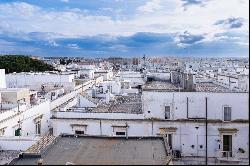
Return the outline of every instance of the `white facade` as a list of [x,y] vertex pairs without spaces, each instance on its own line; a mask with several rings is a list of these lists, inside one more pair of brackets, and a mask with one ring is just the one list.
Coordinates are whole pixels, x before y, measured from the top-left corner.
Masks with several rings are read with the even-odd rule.
[[102,71],[95,71],[94,74],[95,77],[102,76],[103,76],[103,80],[105,81],[110,80],[112,80],[113,76],[113,72],[112,71],[104,70]]
[[51,90],[42,97],[45,97],[47,99],[52,100],[50,101],[57,99],[65,94],[64,91],[64,89],[63,88],[59,88],[57,89]]
[[124,71],[120,73],[120,80],[123,81],[128,81],[130,83],[130,87],[137,87],[139,85],[144,85],[146,81],[143,75],[144,74],[142,74],[138,72],[126,71]]
[[239,89],[241,89],[245,91],[248,91],[249,93],[249,75],[239,75],[238,78],[238,85]]
[[[36,103],[30,104],[28,100],[23,101],[19,104],[11,102],[12,103],[1,103],[0,118],[0,148],[4,150],[20,150],[24,151],[28,148],[43,136],[49,132],[52,127],[50,117],[51,119],[51,110],[66,110],[62,108],[69,108],[77,104],[77,99],[76,97],[79,90],[77,89],[72,92],[57,98],[60,93],[59,91],[64,89],[58,89],[58,91],[54,91],[56,98],[51,100],[42,99],[40,98]],[[4,101],[9,97],[12,101],[14,98],[19,99],[26,96],[21,90],[19,95],[17,89],[5,89],[3,97]],[[79,91],[84,91],[88,88],[93,85],[93,81],[90,81],[77,87],[81,90]],[[15,93],[6,95],[8,91],[17,93]],[[31,92],[33,93],[28,93],[28,96],[33,94],[36,92]]]
[[[0,124],[1,128],[5,128],[4,136],[6,137],[10,137],[15,136],[15,131],[19,126],[21,129],[21,136],[29,136],[33,137],[42,135],[48,132],[50,123],[49,121],[50,117],[50,112],[49,101],[44,101],[44,102],[27,109],[21,111],[21,114],[18,114],[18,112],[17,108],[15,108],[12,116],[14,116],[14,117],[8,120],[4,119],[2,119]],[[36,133],[36,120],[40,120],[41,122],[41,132],[40,134]],[[2,113],[3,115],[9,111],[7,111]],[[19,120],[22,123],[18,123]]]
[[41,88],[42,85],[47,84],[53,84],[53,86],[63,86],[65,90],[73,90],[75,86],[74,79],[74,74],[58,74],[40,73],[19,73],[15,74],[7,74],[6,77],[7,87],[12,88],[17,88],[28,87],[28,88],[36,90]]
[[238,83],[238,79],[239,78],[225,75],[218,75],[217,77],[217,81],[224,84],[229,86],[231,89],[236,88],[240,87],[239,86]]
[[[65,119],[53,119],[54,133],[55,135],[59,135],[63,133],[70,134],[75,134],[75,130],[74,126],[81,127],[76,130],[83,130],[86,135],[107,136],[116,136],[114,128],[122,130],[127,125],[128,127],[126,131],[129,137],[138,136],[145,137],[149,136],[153,136],[169,134],[173,134],[173,150],[177,150],[181,151],[183,157],[188,156],[199,157],[197,156],[205,157],[205,132],[206,130],[204,122],[190,122],[186,121],[180,122],[176,122],[155,120],[153,121],[140,119],[144,117],[137,115],[132,116],[128,118],[114,119],[104,119],[103,117],[89,118],[85,118],[81,120],[74,118],[65,121]],[[230,124],[212,123],[208,125],[208,157],[219,157],[221,149],[218,148],[222,146],[222,138],[223,134],[217,129],[224,128],[237,128],[238,131],[235,134],[230,132],[226,133],[232,135],[233,146],[232,149],[233,153],[244,159],[248,158],[249,149],[245,146],[249,144],[248,139],[248,126],[244,124],[238,123]],[[245,153],[242,154],[238,152],[239,147],[245,149]],[[113,115],[114,117],[117,115]]]
[[79,72],[78,76],[80,77],[78,78],[85,78],[86,80],[86,78],[90,79],[94,79],[94,69],[80,69]]
[[117,94],[117,95],[121,93],[121,83],[118,81],[105,81],[101,83],[100,82],[98,86],[101,88],[102,88],[102,92],[106,92],[108,91],[113,94]]
[[42,136],[49,132],[49,129],[52,127],[50,121],[50,107],[48,100],[36,105],[31,107],[27,105],[20,105],[18,110],[18,107],[1,112],[0,125],[0,145],[1,149],[6,150],[26,150]]
[[6,88],[6,82],[5,73],[5,69],[0,69],[0,88]]
[[19,102],[19,103],[23,103],[30,104],[30,103],[32,99],[31,97],[32,95],[28,89],[24,88],[6,88],[4,89],[0,89],[1,97],[1,101],[4,103],[8,103],[15,104]]
[[[205,157],[205,143],[206,129],[205,125],[206,111],[206,98],[207,100],[207,112],[208,124],[207,128],[208,150],[208,157],[218,159],[223,157],[223,143],[224,135],[230,135],[232,139],[232,149],[230,152],[235,160],[242,162],[247,162],[249,151],[248,147],[249,143],[248,139],[249,135],[248,128],[249,130],[248,117],[249,113],[248,108],[248,93],[217,93],[195,92],[166,92],[162,91],[146,90],[142,94],[143,114],[111,113],[88,113],[79,111],[67,112],[55,112],[53,122],[54,134],[59,135],[64,133],[69,134],[75,134],[76,130],[84,132],[87,135],[117,136],[117,132],[124,133],[128,136],[143,136],[172,135],[172,146],[173,150],[179,150],[183,157]],[[226,122],[224,115],[224,107],[231,107],[231,119]],[[166,120],[166,106],[170,107],[170,117]],[[244,153],[240,152],[239,149],[243,149]]]
[[165,115],[165,106],[170,106],[171,117],[169,118],[172,120],[178,119],[195,118],[205,118],[206,99],[207,97],[207,105],[208,119],[223,120],[223,107],[228,106],[232,107],[232,120],[243,119],[247,119],[249,114],[248,109],[248,93],[222,93],[200,92],[168,92],[144,91],[142,99],[144,113],[147,118],[155,118],[164,119]]

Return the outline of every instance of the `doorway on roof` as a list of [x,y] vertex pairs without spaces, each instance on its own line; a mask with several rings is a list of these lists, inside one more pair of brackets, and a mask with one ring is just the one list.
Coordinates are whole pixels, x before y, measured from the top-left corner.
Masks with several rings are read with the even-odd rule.
[[165,135],[167,140],[167,144],[168,144],[170,150],[174,149],[173,148],[173,135],[168,133],[168,134]]

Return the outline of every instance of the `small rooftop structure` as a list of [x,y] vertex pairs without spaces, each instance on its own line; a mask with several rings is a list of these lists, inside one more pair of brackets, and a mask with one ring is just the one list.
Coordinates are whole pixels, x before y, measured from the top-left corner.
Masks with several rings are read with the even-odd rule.
[[148,81],[143,87],[144,90],[166,90],[173,91],[177,91],[180,89],[173,84],[173,83],[166,81]]
[[128,138],[128,139],[120,137],[115,138],[99,137],[60,137],[56,143],[52,145],[48,150],[41,154],[41,158],[20,158],[10,163],[16,165],[33,165],[37,164],[37,161],[42,159],[44,165],[65,165],[66,163],[70,163],[76,165],[166,165],[168,159],[165,148],[163,139],[159,137],[150,138]]
[[[215,83],[210,80],[209,80],[205,82],[196,82],[195,86],[195,90],[191,92],[226,92],[224,93],[231,92],[241,92],[241,90],[237,89],[231,89],[228,87],[223,86]],[[175,91],[186,92],[190,90],[184,90],[183,88],[179,88],[174,84],[170,82],[166,81],[149,81],[143,86],[143,90],[146,91]]]
[[222,86],[215,84],[211,82],[200,82],[202,83],[197,83],[196,86],[196,91],[203,92],[231,92],[233,91],[228,88],[226,88]]
[[18,101],[23,100],[24,102],[28,102],[30,95],[31,95],[29,89],[25,88],[7,88],[3,89],[0,89],[1,96],[0,96],[1,98],[1,102],[8,103],[18,103]]
[[[71,107],[70,110],[77,111],[83,110],[82,111],[82,112],[103,113],[125,113],[138,114],[142,114],[142,106],[141,95],[139,94],[129,94],[131,95],[121,96],[115,96],[114,99],[107,104],[106,103],[102,103],[101,104],[100,99],[87,97],[88,99],[89,100],[95,103],[99,103],[97,107],[93,108],[87,108],[87,109],[79,107]],[[99,102],[96,101],[99,100]],[[87,96],[86,94],[85,97]]]

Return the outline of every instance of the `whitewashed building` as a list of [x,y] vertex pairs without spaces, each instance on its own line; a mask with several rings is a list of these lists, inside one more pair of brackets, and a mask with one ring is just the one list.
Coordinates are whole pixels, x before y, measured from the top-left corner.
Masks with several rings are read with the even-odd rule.
[[75,87],[74,76],[74,74],[70,74],[50,73],[13,73],[11,74],[7,74],[6,77],[6,83],[8,88],[28,88],[32,90],[36,90],[41,89],[41,87],[45,85],[49,86],[60,87],[64,87],[65,91],[73,91]]
[[6,84],[5,75],[5,69],[0,69],[0,88],[6,88]]
[[[65,93],[64,88],[58,87],[45,86],[42,91],[31,91],[26,88],[1,88],[0,91],[0,150],[16,150],[25,151],[34,144],[38,141],[45,139],[53,140],[55,138],[51,135],[53,128],[51,122],[51,111],[61,110],[74,106],[77,100],[76,99],[77,94],[82,92],[91,87],[92,87],[95,81],[90,80],[80,84],[82,85],[75,86],[72,92]],[[35,80],[32,82],[33,84],[30,83],[31,80],[26,80],[27,84],[31,86],[36,83],[40,85],[41,82],[46,82],[45,80],[37,80],[37,76],[34,76]],[[55,80],[48,80],[47,81],[51,81],[58,82]],[[69,82],[74,80],[64,80]],[[22,82],[18,85],[23,85]],[[25,78],[20,78],[20,80]]]
[[113,72],[109,70],[97,70],[99,71],[95,71],[94,74],[95,77],[103,76],[103,80],[105,81],[114,79],[113,78]]
[[25,150],[33,144],[42,136],[49,132],[50,124],[50,104],[49,100],[38,100],[35,92],[29,93],[29,90],[25,89],[1,89],[0,92],[1,96],[0,111],[0,144],[1,150]]
[[200,163],[204,163],[207,155],[208,162],[212,164],[225,163],[247,164],[249,151],[248,144],[249,133],[248,106],[248,93],[244,93],[223,91],[218,92],[210,90],[194,92],[178,92],[178,89],[169,83],[161,83],[157,82],[157,86],[149,85],[145,84],[142,94],[136,94],[129,96],[121,96],[117,98],[109,104],[93,105],[89,104],[85,106],[82,103],[81,107],[75,106],[63,111],[54,111],[52,120],[54,135],[69,134],[79,134],[101,136],[129,137],[138,136],[142,137],[153,136],[162,136],[168,140],[169,152],[177,156],[181,155],[181,158],[176,160],[176,164],[185,164],[190,163],[195,164]]
[[144,75],[139,72],[129,71],[123,71],[121,72],[120,73],[120,79],[121,81],[125,81],[129,82],[129,86],[133,88],[135,87],[144,85],[146,81],[146,77]]
[[218,74],[217,76],[217,80],[218,82],[228,86],[232,89],[235,88],[245,91],[249,91],[249,75],[243,74],[234,75],[226,74]]

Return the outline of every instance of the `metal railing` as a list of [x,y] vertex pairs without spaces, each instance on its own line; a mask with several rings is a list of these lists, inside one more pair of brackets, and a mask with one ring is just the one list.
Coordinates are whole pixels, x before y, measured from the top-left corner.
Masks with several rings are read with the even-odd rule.
[[220,157],[227,158],[228,159],[234,157],[232,151],[220,151]]

